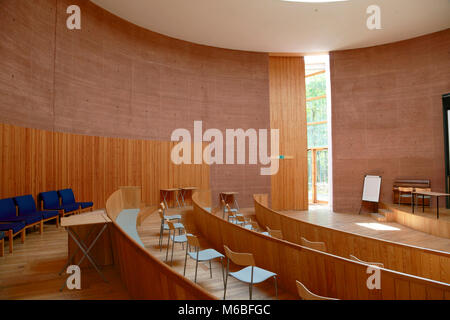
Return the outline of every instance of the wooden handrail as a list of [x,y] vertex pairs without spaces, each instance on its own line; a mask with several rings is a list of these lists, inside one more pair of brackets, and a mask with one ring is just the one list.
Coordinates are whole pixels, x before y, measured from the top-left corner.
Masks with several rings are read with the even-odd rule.
[[299,220],[286,214],[281,213],[268,208],[267,201],[268,195],[265,194],[261,195],[254,195],[254,202],[256,217],[259,224],[282,230],[285,240],[301,245],[301,237],[304,237],[311,241],[316,241],[325,242],[328,252],[335,255],[343,257],[348,257],[354,255],[365,261],[376,261],[382,263],[388,269],[394,270],[405,273],[446,283],[450,283],[450,275],[448,271],[450,268],[450,253],[446,252],[413,246],[356,234],[327,227]]
[[227,245],[232,251],[252,253],[255,259],[256,266],[269,270],[278,274],[280,286],[294,295],[297,294],[296,280],[300,281],[313,292],[319,295],[341,299],[450,299],[450,285],[390,270],[380,269],[381,289],[368,289],[367,284],[367,265],[345,258],[303,247],[297,244],[264,235],[228,222],[220,217],[211,214],[198,203],[199,191],[193,197],[194,221],[198,230],[209,242],[215,249],[223,253],[223,245]]
[[[122,281],[126,287],[128,292],[133,299],[184,300],[208,300],[217,298],[196,284],[176,272],[157,258],[152,255],[125,232],[120,225],[116,224],[116,219],[122,210],[132,208],[139,208],[141,188],[127,188],[118,189],[109,197],[106,203],[106,211],[112,222],[112,230],[113,248],[115,264],[119,266]],[[139,210],[138,217],[139,224],[149,214],[148,209],[144,207]]]

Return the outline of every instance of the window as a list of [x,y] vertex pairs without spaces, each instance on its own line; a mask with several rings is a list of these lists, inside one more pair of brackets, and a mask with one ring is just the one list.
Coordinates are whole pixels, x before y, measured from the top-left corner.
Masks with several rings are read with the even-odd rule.
[[308,191],[310,203],[328,203],[329,199],[329,179],[328,160],[329,156],[328,151],[328,121],[327,82],[326,63],[318,61],[317,57],[311,57],[313,61],[309,62],[305,58],[306,79],[305,77],[306,89],[307,134],[308,154]]

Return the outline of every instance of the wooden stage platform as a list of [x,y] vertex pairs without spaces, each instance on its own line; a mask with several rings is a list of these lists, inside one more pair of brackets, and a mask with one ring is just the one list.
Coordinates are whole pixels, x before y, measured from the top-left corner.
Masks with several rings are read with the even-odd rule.
[[426,248],[448,252],[450,252],[450,239],[433,235],[416,230],[412,228],[393,221],[389,222],[380,222],[376,220],[371,216],[367,214],[335,213],[328,207],[320,205],[310,205],[309,211],[284,211],[284,212],[297,219],[315,224],[353,233],[385,240]]
[[387,221],[395,222],[415,230],[427,233],[439,237],[450,238],[450,209],[439,208],[439,220],[436,216],[436,208],[425,207],[424,213],[421,206],[415,208],[414,214],[410,205],[402,205],[400,206],[396,204],[380,203],[379,212],[386,216]]

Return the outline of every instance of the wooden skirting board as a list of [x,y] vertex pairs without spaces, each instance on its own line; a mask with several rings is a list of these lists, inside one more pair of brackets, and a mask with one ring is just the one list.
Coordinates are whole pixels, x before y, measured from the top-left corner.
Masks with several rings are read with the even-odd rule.
[[423,214],[421,205],[417,207],[414,214],[411,211],[411,206],[407,205],[399,206],[395,204],[380,203],[380,209],[385,209],[391,212],[387,212],[387,213],[393,221],[406,226],[412,229],[431,234],[439,237],[450,238],[450,217],[448,210],[440,209],[440,218],[436,219],[436,208],[426,208]]
[[446,283],[450,283],[450,253],[446,252],[418,247],[370,237],[339,230],[310,223],[291,217],[286,214],[275,211],[267,207],[267,195],[254,195],[255,211],[257,220],[260,225],[281,230],[285,240],[301,245],[301,236],[311,241],[318,241],[325,242],[327,247],[327,251],[335,255],[347,258],[351,255],[357,256],[360,260],[384,263],[385,268],[408,274],[430,279]]
[[[111,235],[113,242],[113,250],[115,263],[120,271],[122,281],[133,299],[184,300],[205,300],[216,299],[215,297],[196,284],[176,272],[151,254],[126,233],[115,221],[119,213],[124,209],[137,208],[142,206],[138,204],[136,199],[140,199],[141,191],[141,187],[122,187],[110,196],[106,203],[106,210],[108,215],[112,221]],[[141,214],[148,215],[148,210],[141,208],[138,216],[138,220],[142,220],[139,216]]]
[[[296,280],[302,282],[311,292],[323,296],[341,299],[434,299],[450,299],[450,285],[448,284],[386,269],[380,269],[381,289],[368,289],[366,284],[368,278],[367,265],[331,254],[307,248],[291,242],[270,237],[254,231],[246,229],[222,219],[221,215],[215,215],[203,208],[202,204],[208,204],[205,195],[201,196],[198,191],[193,197],[194,220],[197,229],[209,242],[215,249],[223,253],[223,245],[227,245],[232,251],[252,253],[258,266],[278,274],[280,286],[293,294],[297,294]],[[199,197],[203,200],[198,201]]]

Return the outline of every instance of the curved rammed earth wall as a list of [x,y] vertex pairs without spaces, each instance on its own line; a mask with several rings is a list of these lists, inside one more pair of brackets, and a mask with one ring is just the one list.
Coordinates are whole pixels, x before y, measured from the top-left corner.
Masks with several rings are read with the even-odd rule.
[[[88,1],[49,0],[29,1],[3,0],[0,5],[0,123],[30,128],[86,135],[162,141],[170,140],[170,133],[177,128],[193,129],[193,120],[203,120],[203,129],[216,128],[223,130],[227,128],[269,128],[268,54],[221,49],[198,45],[160,35],[134,25],[111,14]],[[211,166],[211,186],[213,190],[231,190],[240,192],[240,201],[250,206],[252,193],[270,192],[270,178],[259,176],[259,168],[253,170],[237,165]],[[67,6],[77,4],[81,10],[81,30],[68,30],[66,26]]]

